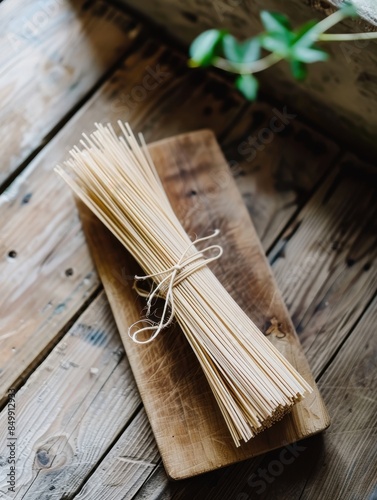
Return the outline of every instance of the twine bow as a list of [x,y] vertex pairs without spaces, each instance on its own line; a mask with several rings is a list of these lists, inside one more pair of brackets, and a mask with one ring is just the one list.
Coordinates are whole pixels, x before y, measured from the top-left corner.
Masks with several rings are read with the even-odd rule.
[[[135,276],[135,282],[134,287],[139,295],[144,297],[148,297],[146,317],[133,323],[129,328],[128,333],[131,339],[136,343],[141,344],[145,344],[154,340],[164,328],[168,327],[173,321],[175,310],[174,295],[173,291],[174,287],[180,283],[197,270],[205,266],[209,263],[220,258],[223,253],[223,248],[218,245],[211,245],[201,250],[197,250],[194,254],[186,257],[188,251],[196,244],[207,240],[217,236],[220,232],[217,228],[213,234],[195,240],[185,250],[176,264],[165,270],[152,274],[144,276]],[[153,300],[158,297],[166,299],[160,321],[157,323],[147,318],[150,314]],[[166,275],[150,293],[138,287],[137,281],[143,281]],[[138,336],[144,332],[152,332],[151,336],[145,340],[139,340]],[[204,253],[215,249],[219,252],[215,255],[205,258]],[[141,328],[134,329],[141,323],[149,325]],[[167,312],[170,305],[170,313]],[[167,289],[166,294],[163,289]]]

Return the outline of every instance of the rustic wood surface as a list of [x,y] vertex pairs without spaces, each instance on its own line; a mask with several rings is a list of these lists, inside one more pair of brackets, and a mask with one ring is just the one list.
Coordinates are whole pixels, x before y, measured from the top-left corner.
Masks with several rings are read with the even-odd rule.
[[[3,257],[0,263],[0,289],[3,299],[1,303],[0,337],[1,341],[0,364],[2,371],[0,382],[0,396],[2,400],[8,388],[17,386],[48,351],[64,332],[64,327],[81,309],[98,287],[98,279],[88,252],[71,194],[53,171],[55,164],[65,158],[68,145],[75,143],[80,134],[99,119],[115,121],[120,117],[130,120],[137,130],[143,129],[147,140],[156,139],[200,127],[201,123],[208,126],[213,122],[213,128],[219,135],[236,116],[243,103],[235,98],[233,108],[222,109],[217,85],[223,85],[215,78],[201,81],[195,93],[187,99],[184,106],[188,120],[182,120],[179,111],[183,93],[189,92],[196,77],[186,70],[184,75],[178,76],[185,67],[184,59],[152,42],[148,42],[125,60],[122,66],[100,89],[28,166],[0,197],[0,204],[3,216],[0,221],[0,246]],[[146,96],[145,103],[129,103],[123,99],[150,74],[149,69],[169,75],[169,79],[164,79]],[[201,110],[209,105],[213,106],[213,112],[210,117],[202,118]],[[151,120],[143,126],[145,107]],[[231,92],[230,86],[223,86],[221,95]],[[193,116],[192,109],[198,109],[198,115]]]
[[79,500],[90,500],[97,498],[108,500],[113,500],[134,497],[140,488],[158,466],[159,456],[155,440],[147,416],[142,408],[102,462],[101,467],[95,471],[83,488],[75,498]]
[[273,106],[266,103],[253,104],[243,108],[237,121],[222,142],[222,145],[234,177],[248,209],[265,250],[269,251],[286,226],[288,220],[302,208],[335,161],[339,154],[339,147],[331,141],[327,141],[320,133],[303,125],[298,114],[291,108],[283,104]]
[[271,253],[270,258],[277,281],[285,299],[295,326],[300,332],[305,351],[315,375],[320,375],[349,333],[350,328],[362,315],[367,304],[373,299],[377,286],[377,277],[372,267],[377,255],[377,242],[376,171],[365,167],[353,157],[346,157],[339,163],[326,181],[301,212],[288,227],[281,239]]
[[138,268],[125,250],[91,212],[81,207],[84,230],[112,309],[168,475],[174,479],[182,479],[258,455],[317,433],[329,426],[329,419],[310,372],[291,322],[269,268],[258,238],[222,153],[210,131],[201,131],[151,144],[150,151],[173,208],[188,234],[204,235],[218,228],[222,231],[217,240],[224,250],[223,257],[209,266],[231,295],[263,332],[270,332],[270,339],[314,389],[286,418],[239,448],[235,446],[200,366],[178,326],[161,335],[150,344],[142,346],[134,344],[128,337],[128,327],[140,318],[143,307],[132,288],[132,276],[138,273]]
[[[141,403],[127,360],[105,296],[103,291],[91,304],[28,380],[17,395],[17,430],[18,434],[17,451],[20,458],[18,464],[17,493],[12,498],[38,498],[38,492],[51,492],[53,499],[74,494],[81,484],[129,421],[133,420],[135,412]],[[7,434],[7,412],[2,412],[0,419],[0,442],[5,442]],[[0,491],[6,492],[4,465],[1,472]]]
[[26,0],[13,0],[0,3],[0,54],[1,82],[0,86],[2,126],[0,132],[0,145],[3,160],[0,167],[0,184],[26,160],[28,156],[45,144],[53,130],[71,111],[92,88],[126,52],[139,28],[132,19],[103,2],[92,4],[81,0],[73,2],[66,0],[44,0],[36,2],[30,2]]
[[[120,67],[98,91],[70,120],[0,197],[0,204],[3,216],[0,220],[0,246],[3,258],[0,264],[0,289],[2,296],[0,330],[1,343],[0,362],[2,370],[0,381],[0,395],[2,399],[9,386],[15,387],[24,379],[64,332],[64,325],[77,314],[98,286],[98,279],[88,253],[75,207],[69,191],[53,172],[54,165],[66,156],[68,146],[76,142],[82,131],[91,127],[95,120],[115,121],[120,117],[131,122],[135,129],[142,130],[149,141],[204,127],[212,128],[219,138],[236,148],[250,135],[258,134],[261,126],[260,116],[269,106],[262,104],[255,105],[252,112],[231,88],[216,77],[188,71],[183,57],[149,40],[137,46]],[[281,230],[318,181],[318,174],[331,167],[338,147],[297,121],[295,134],[284,133],[284,162],[277,153],[282,141],[278,136],[261,152],[263,163],[268,164],[271,175],[266,177],[258,166],[259,157],[239,164],[247,171],[246,179],[240,174],[237,179],[244,193],[244,198],[253,218],[264,222],[257,227],[266,249],[277,235],[273,236],[264,229],[272,225]],[[150,70],[159,72],[158,86],[147,92],[142,102],[129,101],[128,97],[150,74]],[[312,141],[298,142],[296,137],[299,133],[315,137],[320,153],[312,154]],[[297,161],[294,151],[298,148],[299,153],[305,158],[305,172],[296,177]],[[234,157],[230,152],[231,165]]]
[[[267,70],[259,73],[258,78],[262,83],[263,92],[268,92],[271,97],[292,108],[331,136],[348,143],[363,155],[373,159],[376,153],[375,133],[377,124],[377,93],[375,84],[377,79],[376,63],[377,57],[377,40],[354,40],[334,43],[324,43],[320,45],[330,54],[331,62],[309,65],[307,78],[302,82],[294,79],[287,63],[282,62]],[[160,26],[187,47],[199,33],[212,28],[225,29],[241,40],[258,35],[263,29],[259,14],[263,9],[287,15],[293,26],[297,27],[312,19],[320,20],[335,11],[334,3],[340,4],[342,0],[291,0],[287,2],[280,0],[219,0],[213,1],[187,0],[116,0],[126,7],[130,6],[136,12],[140,12],[152,23]],[[348,34],[373,31],[377,31],[377,17],[373,25],[363,20],[349,18],[338,24],[333,31]],[[370,10],[375,10],[375,2],[370,0]],[[358,9],[362,16],[363,9]]]
[[[8,33],[20,34],[27,21],[48,2],[7,0],[0,4],[1,20],[12,19],[1,31],[1,83],[13,99],[3,99],[0,114],[2,118],[1,137],[18,138],[3,145],[2,166],[12,175],[4,174],[1,181],[10,186],[0,196],[0,376],[2,400],[9,387],[20,388],[15,400],[20,402],[21,441],[31,439],[18,463],[20,498],[71,498],[88,490],[92,499],[115,492],[112,498],[222,498],[240,500],[257,497],[289,499],[309,498],[374,499],[377,480],[374,465],[376,461],[374,409],[375,368],[371,354],[375,333],[375,222],[372,216],[375,173],[346,153],[348,145],[338,145],[303,123],[301,113],[250,159],[243,143],[269,126],[275,108],[281,111],[288,102],[247,105],[228,83],[209,72],[188,70],[183,56],[151,39],[149,29],[133,39],[140,23],[134,15],[126,16],[97,2],[84,2],[85,9],[73,11],[74,2],[55,1],[68,15],[53,17],[52,25],[43,25],[43,12],[36,17],[44,28],[20,47],[15,57],[11,57]],[[293,462],[279,467],[280,450],[189,480],[170,482],[155,454],[155,445],[139,405],[133,379],[124,357],[117,363],[108,350],[110,366],[102,375],[96,363],[106,359],[105,350],[87,352],[79,341],[77,345],[80,368],[76,374],[62,368],[55,349],[75,324],[107,325],[114,345],[121,346],[120,338],[110,324],[107,305],[98,297],[99,285],[70,192],[52,174],[52,167],[66,155],[67,147],[76,142],[82,130],[91,130],[94,120],[112,120],[126,119],[150,141],[201,128],[214,130],[227,157],[269,259],[319,384],[352,389],[351,405],[347,403],[350,391],[322,388],[333,422],[326,434],[303,441]],[[52,57],[54,28],[67,48],[67,60],[78,71],[94,37],[99,43],[77,91],[51,73],[36,71],[45,63],[45,53]],[[112,26],[111,46],[101,47],[105,42],[100,29],[87,38],[77,28],[76,18],[85,20],[84,26]],[[36,115],[30,126],[16,126],[12,136],[5,132],[25,107]],[[13,65],[28,89],[14,96],[7,73],[15,75]],[[78,389],[77,416],[86,426],[77,425],[69,399],[71,381]],[[76,441],[77,458],[66,451],[68,436],[83,437]],[[127,458],[123,473],[111,475],[119,455]],[[40,102],[47,94],[56,104],[32,107],[33,98]],[[270,464],[275,475],[255,485]],[[1,483],[9,465],[0,460]],[[125,60],[114,72],[111,68],[124,52]],[[46,392],[45,378],[55,385],[53,392]],[[0,498],[13,498],[4,489],[0,489]],[[337,378],[326,379],[333,365]],[[118,388],[120,401],[113,397],[111,388]],[[56,390],[55,409],[48,404]],[[107,381],[99,388],[95,376]],[[43,409],[37,423],[38,403]],[[44,41],[43,50],[37,50],[38,42]],[[45,446],[37,457],[39,442]],[[98,318],[95,308],[104,311]],[[41,149],[32,162],[29,158]],[[4,424],[5,407],[0,420]],[[1,457],[5,448],[1,439]],[[28,59],[33,54],[33,67]]]

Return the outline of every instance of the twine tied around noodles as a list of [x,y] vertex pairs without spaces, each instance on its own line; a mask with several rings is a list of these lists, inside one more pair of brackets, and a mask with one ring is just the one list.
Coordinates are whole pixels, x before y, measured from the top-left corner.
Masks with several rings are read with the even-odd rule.
[[[219,245],[211,245],[186,257],[187,253],[194,245],[215,237],[221,232],[217,228],[214,233],[204,237],[198,238],[187,247],[176,264],[165,270],[153,274],[142,276],[135,276],[134,288],[140,296],[148,298],[147,303],[147,309],[145,318],[138,320],[129,327],[128,334],[135,343],[141,344],[145,344],[154,340],[164,328],[168,327],[172,323],[175,313],[174,294],[173,289],[190,275],[211,262],[220,258],[223,253],[223,248]],[[155,298],[161,298],[165,299],[165,303],[160,321],[157,323],[148,318],[151,312],[152,303]],[[155,278],[166,275],[155,288],[148,292],[138,286],[137,282]],[[137,337],[144,332],[151,332],[150,337],[145,340],[141,340]],[[217,250],[217,254],[206,258],[204,254],[213,250]],[[137,329],[139,324],[149,325]],[[167,310],[170,306],[170,312]]]

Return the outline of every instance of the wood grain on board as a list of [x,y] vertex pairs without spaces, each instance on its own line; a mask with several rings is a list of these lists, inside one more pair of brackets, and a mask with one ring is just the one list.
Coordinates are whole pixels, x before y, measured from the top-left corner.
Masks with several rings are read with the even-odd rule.
[[[157,484],[155,488],[163,498],[177,497],[183,500],[195,498],[209,500],[228,498],[232,500],[250,500],[256,498],[267,500],[274,498],[281,500],[317,500],[318,498],[350,500],[359,499],[373,499],[376,492],[376,475],[377,445],[376,426],[377,404],[375,393],[377,373],[376,365],[377,353],[377,338],[375,330],[377,303],[375,298],[341,347],[337,355],[318,382],[320,390],[331,417],[331,427],[324,433],[299,443],[289,464],[282,463],[280,452],[276,451],[267,454],[258,461],[251,461],[228,468],[224,474],[205,478],[205,480],[178,485],[173,488],[157,469],[154,474]],[[150,500],[157,499],[152,493]],[[267,481],[263,471],[267,473]],[[148,488],[148,482],[143,488]]]
[[[131,422],[141,402],[127,359],[104,292],[101,292],[29,378],[16,395],[16,428],[15,435],[17,439],[16,490],[13,499],[39,499],[42,491],[50,500],[65,498],[76,493],[124,428]],[[7,498],[7,475],[9,471],[6,448],[2,447],[0,451],[0,498]],[[8,413],[5,407],[0,416],[0,444],[8,441]],[[140,453],[134,446],[135,457]],[[141,442],[141,431],[137,437]]]
[[329,425],[329,419],[309,369],[290,319],[275,283],[254,228],[225,161],[212,133],[208,131],[200,131],[163,141],[151,146],[151,153],[173,207],[189,234],[207,234],[217,228],[222,230],[217,242],[225,249],[222,259],[210,266],[229,292],[278,348],[314,388],[314,392],[294,407],[290,415],[239,448],[235,447],[212,394],[193,352],[178,327],[168,330],[149,345],[137,345],[130,340],[127,333],[128,326],[140,317],[142,305],[132,289],[132,277],[138,270],[124,249],[89,211],[81,206],[84,229],[116,320],[145,408],[153,429],[168,475],[175,479],[189,477],[251,457],[317,433]]
[[48,135],[52,130],[97,83],[122,56],[131,44],[139,29],[137,24],[128,16],[101,1],[89,3],[83,0],[41,0],[37,2],[26,0],[13,0],[0,3],[0,89],[1,111],[0,147],[2,152],[2,159],[0,167],[0,185],[32,153],[44,144]]
[[[268,106],[258,103],[246,109],[241,120],[240,115],[245,103],[233,88],[214,75],[189,70],[183,57],[154,41],[147,41],[128,56],[120,67],[35,158],[0,197],[0,208],[2,216],[0,220],[0,291],[2,298],[0,305],[0,365],[2,370],[0,380],[0,400],[10,386],[16,387],[25,378],[52,347],[68,323],[76,316],[98,286],[98,278],[93,267],[70,192],[53,171],[55,164],[66,157],[68,148],[77,142],[83,130],[91,130],[95,121],[114,122],[119,118],[129,120],[134,129],[142,131],[148,141],[159,139],[205,126],[212,129],[223,141],[236,147],[249,135],[258,135],[261,126],[260,112]],[[291,215],[291,208],[280,208],[301,195],[304,200],[317,181],[318,172],[330,168],[338,147],[296,120],[294,133],[313,134],[323,151],[320,155],[312,156],[309,144],[305,143],[299,151],[305,159],[305,175],[296,175],[297,166],[295,154],[297,143],[295,137],[285,136],[283,156],[286,160],[281,162],[282,139],[277,137],[266,146],[259,159],[262,170],[256,171],[253,161],[242,166],[248,174],[237,179],[242,188],[251,213],[264,223],[256,228],[267,244],[273,235],[264,230],[269,225],[283,227]],[[147,91],[142,101],[129,100],[133,89],[139,87],[151,74],[155,75],[153,88]],[[281,178],[295,179],[289,185],[275,180]],[[270,165],[267,176],[262,172],[265,164]],[[271,211],[269,203],[275,203],[275,209]],[[235,157],[229,153],[230,162]]]
[[[125,60],[122,66],[74,116],[37,156],[0,197],[1,218],[0,223],[0,292],[2,299],[0,303],[0,401],[10,387],[17,387],[53,346],[66,327],[85,305],[97,288],[99,283],[83,235],[74,202],[69,189],[53,170],[54,166],[66,157],[68,148],[77,142],[84,130],[91,130],[95,121],[114,122],[120,117],[131,122],[135,129],[143,131],[147,140],[159,139],[173,133],[189,131],[203,122],[220,134],[235,120],[243,99],[235,99],[231,108],[222,109],[222,98],[235,92],[230,87],[222,84],[217,79],[190,73],[183,58],[153,42],[147,42]],[[151,70],[154,75],[154,88],[148,91],[143,102],[128,102],[127,97],[147,79],[150,84]],[[210,104],[213,114],[204,117],[203,109]],[[191,112],[195,107],[197,114]]]

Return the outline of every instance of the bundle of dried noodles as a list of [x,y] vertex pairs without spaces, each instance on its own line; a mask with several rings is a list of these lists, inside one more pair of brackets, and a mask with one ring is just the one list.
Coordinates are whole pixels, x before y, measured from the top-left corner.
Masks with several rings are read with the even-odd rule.
[[74,147],[70,152],[71,158],[55,168],[74,191],[137,259],[147,276],[138,279],[151,278],[155,286],[148,299],[148,314],[157,295],[165,298],[165,307],[161,320],[157,324],[147,317],[141,325],[131,325],[129,332],[134,341],[142,343],[152,341],[175,317],[196,355],[214,394],[236,445],[248,440],[280,418],[311,389],[306,382],[263,334],[231,297],[206,265],[211,260],[221,255],[221,247],[214,244],[199,251],[195,246],[209,237],[191,242],[172,209],[142,137],[140,146],[127,123],[118,122],[122,135],[117,136],[111,125],[96,124],[97,130],[89,136],[83,133],[82,148]]

